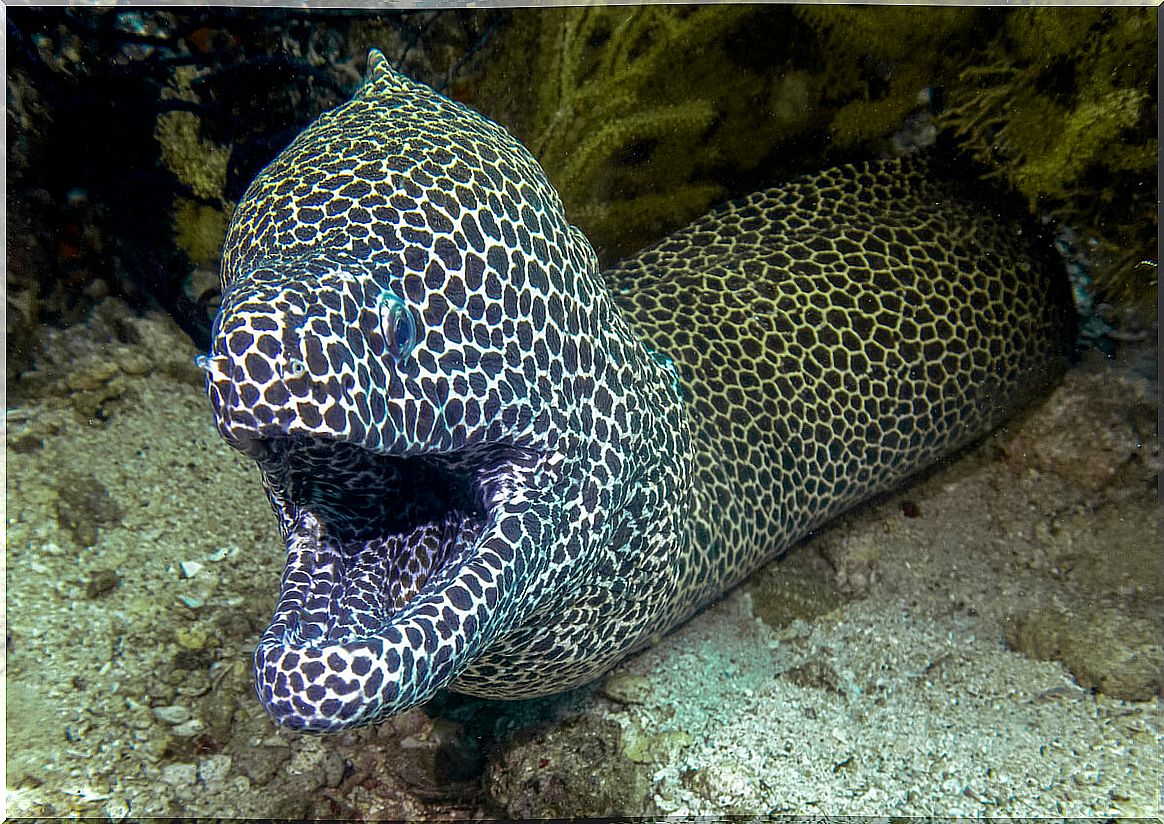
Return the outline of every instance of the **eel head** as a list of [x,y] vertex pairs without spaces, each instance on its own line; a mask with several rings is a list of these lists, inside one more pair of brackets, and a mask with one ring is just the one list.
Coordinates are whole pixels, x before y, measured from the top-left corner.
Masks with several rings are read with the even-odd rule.
[[602,409],[636,419],[634,392],[623,399],[605,387],[659,380],[636,343],[603,287],[590,243],[564,217],[560,199],[531,155],[501,127],[397,73],[374,50],[366,82],[354,98],[313,123],[258,176],[233,215],[223,253],[224,296],[211,351],[202,361],[218,430],[225,440],[258,462],[288,553],[279,602],[255,653],[256,690],[272,717],[291,728],[325,731],[366,724],[419,703],[454,680],[500,639],[586,581],[610,528],[591,515],[608,504],[623,466],[594,461],[597,438],[635,445],[634,426],[595,420]]

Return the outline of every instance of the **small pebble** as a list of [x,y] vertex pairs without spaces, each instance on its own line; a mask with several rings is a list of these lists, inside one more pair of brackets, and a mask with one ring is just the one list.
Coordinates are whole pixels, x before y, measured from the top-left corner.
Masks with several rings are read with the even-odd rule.
[[183,577],[187,579],[193,578],[198,572],[202,570],[204,565],[197,561],[190,560],[186,561],[183,561],[179,564]]
[[229,547],[217,547],[214,552],[206,556],[206,560],[212,562],[218,562],[236,554],[236,550]]
[[221,754],[214,754],[201,759],[198,766],[198,776],[207,787],[219,784],[224,781],[230,770],[232,761],[230,756]]
[[602,694],[614,701],[625,704],[641,704],[648,698],[652,690],[652,686],[650,680],[642,676],[622,673],[610,676],[601,687]]
[[177,763],[167,765],[162,768],[162,780],[166,783],[176,787],[191,786],[197,781],[197,768],[195,764],[189,763]]
[[120,584],[120,579],[115,569],[96,570],[88,580],[86,587],[86,594],[89,599],[95,599],[107,594],[116,588]]
[[190,720],[190,710],[182,705],[155,706],[152,711],[155,717],[164,722],[173,725],[178,725]]
[[205,730],[205,723],[198,718],[194,718],[177,725],[173,727],[172,731],[175,736],[186,738],[193,737],[199,734]]
[[628,760],[637,763],[664,763],[675,758],[679,752],[692,744],[692,738],[685,732],[668,730],[653,734],[642,734],[623,745],[623,753]]
[[151,369],[150,361],[144,356],[139,353],[124,350],[117,353],[115,357],[117,363],[119,367],[124,373],[134,376],[140,376],[148,374]]
[[110,380],[117,375],[120,370],[117,364],[110,360],[96,360],[84,364],[77,370],[67,375],[66,384],[71,390],[93,391],[102,387]]
[[202,650],[208,646],[210,641],[209,631],[207,627],[199,625],[195,625],[190,627],[179,627],[175,632],[175,639],[182,648],[193,651]]
[[9,440],[9,447],[15,452],[19,454],[29,454],[43,447],[43,439],[31,433],[26,433]]

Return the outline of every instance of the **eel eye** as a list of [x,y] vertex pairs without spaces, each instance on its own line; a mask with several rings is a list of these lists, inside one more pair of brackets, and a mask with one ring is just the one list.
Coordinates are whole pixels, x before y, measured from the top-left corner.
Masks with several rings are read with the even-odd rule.
[[283,376],[287,379],[297,379],[302,378],[308,374],[308,369],[307,364],[302,358],[291,358],[287,360],[283,370]]
[[384,339],[386,348],[394,358],[401,359],[407,356],[417,343],[415,322],[412,313],[395,294],[385,291],[378,301],[377,310],[380,332]]

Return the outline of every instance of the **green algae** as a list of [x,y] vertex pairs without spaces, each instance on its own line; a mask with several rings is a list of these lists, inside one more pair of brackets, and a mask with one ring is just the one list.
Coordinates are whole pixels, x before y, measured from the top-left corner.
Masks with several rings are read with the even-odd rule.
[[1103,297],[1135,305],[1150,313],[1155,305],[1156,267],[1139,265],[1156,257],[1157,88],[1155,11],[1148,9],[1095,8],[1034,8],[1009,11],[996,32],[949,88],[949,106],[940,118],[975,158],[993,167],[994,173],[1026,197],[1033,211],[1046,213],[1083,231],[1096,245],[1097,284]]
[[[604,262],[630,253],[728,197],[778,181],[780,173],[889,152],[912,117],[929,123],[1026,199],[1033,215],[1049,215],[1094,241],[1094,273],[1101,299],[1155,306],[1156,31],[1150,9],[1094,8],[980,9],[806,5],[791,7],[587,7],[516,12],[485,63],[473,101],[511,129],[538,158],[562,195],[568,213],[589,235]],[[531,88],[514,91],[515,78],[535,78]]]
[[[161,113],[157,118],[154,132],[164,164],[189,190],[193,197],[176,196],[172,205],[173,242],[193,265],[216,263],[233,205],[224,195],[231,147],[206,138],[201,119],[192,111],[175,110]],[[162,99],[195,104],[201,102],[192,85],[202,74],[193,66],[180,66],[174,70],[170,83],[162,92]]]
[[[1155,20],[1150,9],[1060,8],[1014,9],[821,6],[658,6],[518,9],[506,16],[473,72],[448,89],[510,128],[546,168],[573,219],[588,234],[604,264],[630,254],[730,197],[760,188],[798,171],[887,152],[912,118],[933,123],[998,178],[1025,196],[1033,213],[1050,215],[1092,240],[1100,299],[1155,306]],[[210,140],[191,111],[160,114],[156,134],[167,166],[192,192],[173,205],[174,244],[196,265],[214,265],[232,203],[222,195],[229,147]],[[194,69],[176,69],[165,96],[195,104]],[[365,21],[352,42],[388,46],[392,29]],[[446,64],[464,43],[435,50],[431,59]]]
[[832,151],[853,149],[869,141],[883,138],[898,129],[907,115],[923,103],[918,94],[929,87],[938,86],[955,75],[958,61],[966,52],[979,20],[975,10],[967,8],[928,8],[903,6],[875,8],[839,5],[809,5],[796,7],[795,14],[815,33],[820,59],[818,67],[822,91],[820,105],[831,113],[829,132]]
[[[753,6],[644,6],[567,8],[514,13],[504,44],[493,55],[480,92],[495,117],[506,124],[539,160],[561,194],[570,218],[582,226],[605,261],[623,256],[700,214],[727,194],[723,173],[747,174],[783,136],[801,132],[814,109],[808,104],[817,94],[805,72],[790,71],[777,81],[768,67],[747,65],[738,41],[764,15]],[[537,79],[527,94],[513,95],[512,78],[529,75]]]

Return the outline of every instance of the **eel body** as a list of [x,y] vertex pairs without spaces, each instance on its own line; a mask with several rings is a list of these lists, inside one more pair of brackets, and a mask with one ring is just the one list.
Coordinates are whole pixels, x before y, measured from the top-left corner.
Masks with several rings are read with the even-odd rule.
[[202,360],[218,429],[227,441],[257,461],[288,552],[278,605],[255,653],[256,690],[273,718],[292,728],[326,731],[370,723],[424,701],[440,688],[499,699],[537,696],[583,684],[686,618],[827,519],[978,437],[1059,377],[1069,341],[1067,287],[1016,227],[958,203],[917,164],[888,161],[830,170],[723,207],[606,274],[533,157],[503,128],[397,73],[373,50],[367,80],[354,98],[313,123],[256,178],[234,214],[223,252],[224,297],[211,352]]

